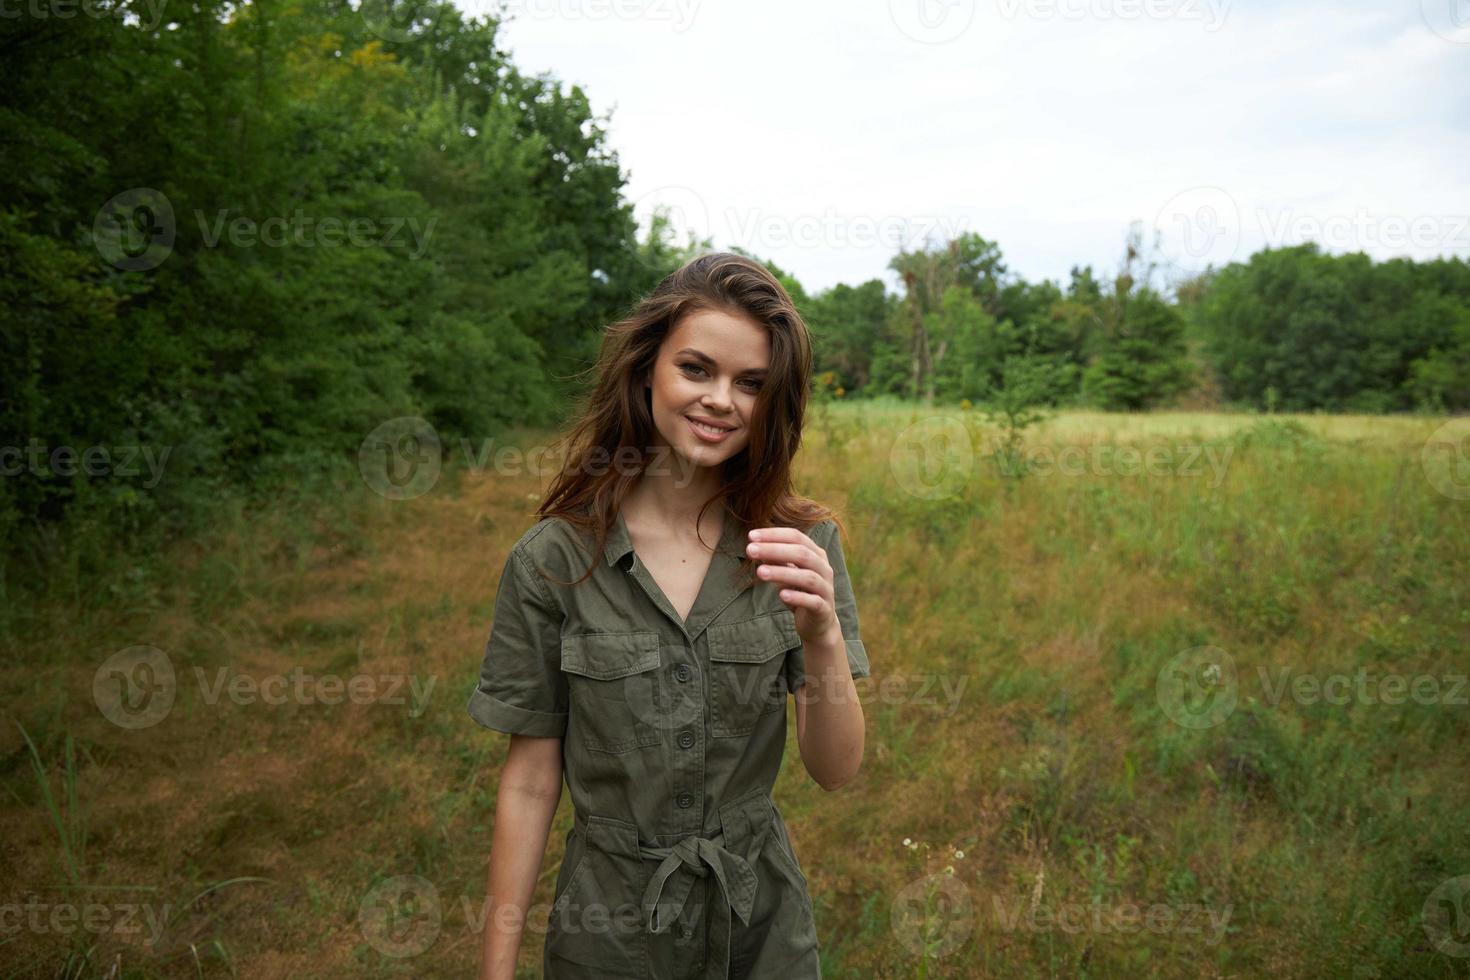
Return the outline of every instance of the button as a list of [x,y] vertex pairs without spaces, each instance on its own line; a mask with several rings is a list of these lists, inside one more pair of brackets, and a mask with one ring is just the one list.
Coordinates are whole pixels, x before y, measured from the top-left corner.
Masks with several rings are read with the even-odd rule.
[[687,664],[679,664],[676,669],[675,674],[676,678],[681,682],[687,682],[693,674],[690,668]]
[[681,924],[680,929],[680,934],[682,938],[687,939],[691,938],[693,934],[693,928],[687,924]]
[[690,748],[695,742],[695,737],[693,733],[687,730],[680,733],[678,737],[678,744],[684,748]]
[[682,808],[690,807],[695,802],[692,793],[684,792],[679,794],[676,801],[678,806]]

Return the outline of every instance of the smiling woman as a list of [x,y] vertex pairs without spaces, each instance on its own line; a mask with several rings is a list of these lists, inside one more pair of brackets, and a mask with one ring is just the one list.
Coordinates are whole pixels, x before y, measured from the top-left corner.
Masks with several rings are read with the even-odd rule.
[[748,437],[750,416],[753,412],[770,357],[767,330],[750,317],[718,310],[698,310],[683,317],[662,346],[669,348],[688,343],[700,346],[681,346],[674,354],[659,357],[654,363],[653,379],[644,385],[651,391],[651,409],[656,427],[661,434],[685,426],[700,443],[723,447],[719,454],[700,452],[697,445],[689,445],[686,457],[708,467],[741,451]]
[[[565,778],[576,811],[546,928],[542,970],[552,980],[600,977],[820,978],[816,924],[806,879],[771,793],[786,747],[788,693],[794,693],[802,763],[819,785],[833,790],[856,774],[863,752],[863,713],[852,681],[870,673],[833,512],[792,492],[790,478],[811,379],[811,340],[788,295],[767,269],[742,256],[716,252],[696,259],[669,276],[630,316],[607,330],[594,386],[569,436],[568,467],[552,482],[537,517],[507,558],[470,714],[484,726],[513,735],[498,797],[489,884],[491,923],[522,923]],[[486,928],[482,977],[512,977],[520,941],[520,926]],[[592,460],[627,457],[630,446],[639,466],[611,471]]]

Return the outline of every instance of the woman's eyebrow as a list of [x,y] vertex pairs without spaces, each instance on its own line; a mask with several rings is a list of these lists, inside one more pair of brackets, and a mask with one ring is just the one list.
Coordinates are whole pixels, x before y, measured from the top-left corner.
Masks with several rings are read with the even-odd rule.
[[[693,348],[684,348],[675,353],[675,357],[679,356],[688,355],[705,364],[713,366],[717,366],[717,362],[706,354]],[[751,368],[740,373],[752,375],[764,375],[768,373],[768,369],[764,368]]]

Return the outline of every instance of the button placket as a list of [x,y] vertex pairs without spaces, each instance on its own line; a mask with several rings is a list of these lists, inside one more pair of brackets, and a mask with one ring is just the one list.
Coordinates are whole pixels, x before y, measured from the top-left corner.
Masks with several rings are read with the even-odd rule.
[[[686,686],[676,701],[679,707],[676,715],[670,715],[670,728],[683,724],[687,727],[679,727],[673,734],[674,744],[683,751],[672,762],[673,770],[687,778],[679,780],[686,786],[702,787],[705,776],[703,753],[688,752],[700,743],[692,725],[703,726],[706,712],[702,691]],[[694,809],[699,799],[699,794],[684,789],[676,794],[673,801],[680,810],[690,811]],[[687,662],[674,665],[673,676],[683,685],[697,678],[696,669]],[[696,832],[699,827],[697,812],[693,812],[679,821],[680,832]],[[687,656],[692,654],[691,648],[686,646],[683,653]]]

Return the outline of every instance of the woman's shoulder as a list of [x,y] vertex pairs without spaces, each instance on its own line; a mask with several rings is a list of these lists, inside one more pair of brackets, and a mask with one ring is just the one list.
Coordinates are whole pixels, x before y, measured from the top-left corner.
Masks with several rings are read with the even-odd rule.
[[514,550],[541,567],[546,567],[557,564],[569,556],[582,556],[587,554],[590,547],[590,531],[584,531],[565,517],[558,515],[552,515],[540,519],[524,531],[514,546]]
[[829,516],[818,521],[806,531],[807,536],[825,549],[838,534],[838,525],[834,517]]
[[803,497],[791,497],[783,501],[782,512],[787,515],[788,520],[783,522],[796,527],[814,542],[825,546],[840,530],[837,510],[814,499]]

